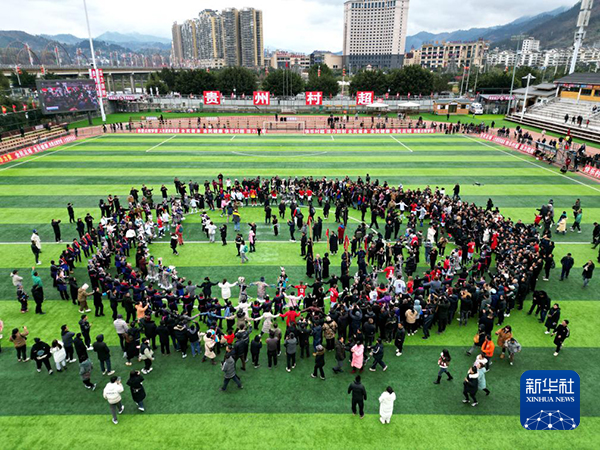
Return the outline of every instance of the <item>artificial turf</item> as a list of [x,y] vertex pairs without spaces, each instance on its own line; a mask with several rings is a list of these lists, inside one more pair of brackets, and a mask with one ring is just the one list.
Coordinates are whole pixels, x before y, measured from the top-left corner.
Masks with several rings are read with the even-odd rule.
[[[169,446],[264,448],[360,448],[388,446],[418,448],[477,448],[487,442],[495,448],[511,446],[517,448],[591,448],[600,430],[600,408],[595,401],[600,351],[595,330],[600,311],[600,295],[595,277],[588,289],[582,289],[579,268],[596,254],[590,247],[592,223],[599,219],[600,189],[597,183],[577,175],[562,176],[557,170],[508,149],[459,136],[396,136],[411,152],[388,136],[236,136],[178,136],[166,142],[171,136],[108,135],[76,143],[0,168],[0,317],[5,324],[0,370],[2,397],[0,404],[0,434],[4,448],[105,448],[122,443],[131,448],[162,448]],[[334,357],[327,353],[327,381],[311,380],[312,361],[301,361],[291,374],[284,372],[282,357],[276,370],[267,370],[264,352],[260,370],[239,371],[246,389],[239,391],[233,384],[226,393],[217,392],[223,376],[218,368],[188,357],[156,355],[155,370],[146,377],[147,411],[144,415],[136,413],[128,392],[123,393],[127,410],[116,427],[109,421],[108,408],[99,391],[85,391],[74,367],[60,375],[36,374],[32,364],[17,363],[6,337],[13,327],[27,325],[32,334],[48,341],[58,337],[63,322],[77,330],[78,310],[72,303],[59,300],[49,278],[48,261],[58,256],[62,244],[54,244],[50,219],[62,219],[63,242],[76,236],[74,226],[68,224],[66,202],[74,203],[77,217],[89,212],[98,219],[98,200],[110,194],[126,197],[132,185],[159,188],[163,183],[173,192],[173,177],[200,182],[220,174],[230,178],[281,176],[371,177],[412,188],[443,186],[449,191],[459,181],[462,199],[483,205],[490,197],[506,216],[531,222],[536,208],[553,197],[556,210],[569,212],[578,197],[584,209],[583,234],[554,235],[557,260],[570,251],[577,262],[569,280],[558,282],[558,269],[553,270],[549,282],[538,282],[561,306],[564,318],[571,320],[572,333],[559,357],[554,359],[552,341],[536,318],[518,310],[506,319],[524,348],[512,367],[497,358],[487,378],[492,395],[482,398],[477,409],[461,404],[462,379],[473,358],[463,355],[475,332],[475,321],[460,329],[455,320],[444,334],[422,341],[420,333],[408,338],[403,356],[396,358],[392,347],[386,347],[387,372],[365,373],[363,378],[369,394],[364,421],[350,415],[346,388],[352,377],[347,373],[335,377],[330,370]],[[198,282],[203,278],[236,280],[239,275],[253,282],[263,275],[272,283],[284,265],[292,283],[307,279],[298,244],[290,243],[285,220],[276,238],[261,208],[242,208],[242,233],[247,236],[247,222],[258,223],[257,252],[250,254],[250,264],[240,265],[233,245],[208,244],[197,215],[188,216],[184,224],[184,240],[179,257],[172,256],[167,243],[153,243],[151,253],[178,267],[180,274]],[[542,433],[524,431],[519,422],[519,377],[527,369],[571,369],[579,372],[582,382],[581,425],[577,430],[544,438]],[[38,268],[46,287],[45,315],[20,314],[8,273],[17,267],[30,287],[29,271],[34,259],[27,243],[34,227],[43,239],[42,265]],[[126,378],[127,371],[109,315],[110,309],[105,305],[106,317],[92,318],[92,335],[105,333],[118,374]],[[390,384],[398,394],[392,425],[383,428],[377,419],[377,396]],[[453,356],[451,368],[456,380],[434,387],[437,356],[442,348],[448,348]],[[359,212],[351,210],[347,233],[352,233],[361,218]],[[91,381],[106,383],[96,363]],[[339,273],[340,255],[332,257],[331,273]],[[88,280],[82,263],[74,273],[81,280]],[[336,229],[333,211],[323,228]],[[226,220],[213,211],[211,218],[219,224]],[[316,244],[315,253],[325,253],[326,244]],[[236,236],[230,224],[228,239]]]

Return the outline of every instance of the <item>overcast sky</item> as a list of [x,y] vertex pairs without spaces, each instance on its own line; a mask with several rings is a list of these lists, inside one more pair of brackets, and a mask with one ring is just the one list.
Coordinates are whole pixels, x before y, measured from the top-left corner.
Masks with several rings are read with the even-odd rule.
[[[201,9],[251,6],[262,10],[264,19],[265,46],[307,52],[317,49],[323,50],[340,51],[342,47],[343,19],[343,0],[176,0],[172,1],[156,0],[88,0],[92,33],[94,37],[106,31],[133,32],[169,37],[172,21],[180,22],[196,16]],[[411,0],[408,19],[408,35],[421,31],[438,32],[505,24],[525,15],[532,15],[566,5],[573,6],[576,0]],[[10,2],[3,2],[1,28],[22,30],[34,34],[49,34],[70,33],[82,37],[87,36],[82,4],[84,0],[22,0]]]

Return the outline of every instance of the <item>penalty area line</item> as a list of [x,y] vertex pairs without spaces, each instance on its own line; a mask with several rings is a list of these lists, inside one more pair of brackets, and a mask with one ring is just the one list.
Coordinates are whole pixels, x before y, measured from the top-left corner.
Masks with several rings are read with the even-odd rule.
[[393,136],[390,136],[391,138],[404,147],[410,152],[412,153],[414,151],[411,149],[405,144]]
[[168,138],[156,145],[145,151],[148,152],[149,152],[154,149],[171,140],[178,136],[176,135],[174,135],[169,138]]

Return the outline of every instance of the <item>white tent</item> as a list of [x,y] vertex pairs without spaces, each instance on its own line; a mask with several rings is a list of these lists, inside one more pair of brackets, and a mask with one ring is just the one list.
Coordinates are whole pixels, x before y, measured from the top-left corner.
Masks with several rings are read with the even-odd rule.
[[365,105],[365,107],[370,108],[376,109],[381,108],[381,109],[385,108],[389,108],[389,105],[384,103],[373,103]]
[[422,106],[419,103],[407,101],[408,102],[404,102],[398,103],[397,107],[402,108],[414,108]]

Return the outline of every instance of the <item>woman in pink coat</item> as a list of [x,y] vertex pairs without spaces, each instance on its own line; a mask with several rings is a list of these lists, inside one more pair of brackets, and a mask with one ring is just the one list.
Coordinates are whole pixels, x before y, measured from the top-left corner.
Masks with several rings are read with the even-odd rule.
[[357,369],[362,372],[363,367],[364,355],[364,346],[362,341],[358,341],[351,349],[352,357],[351,365],[352,369],[352,373],[355,373]]

